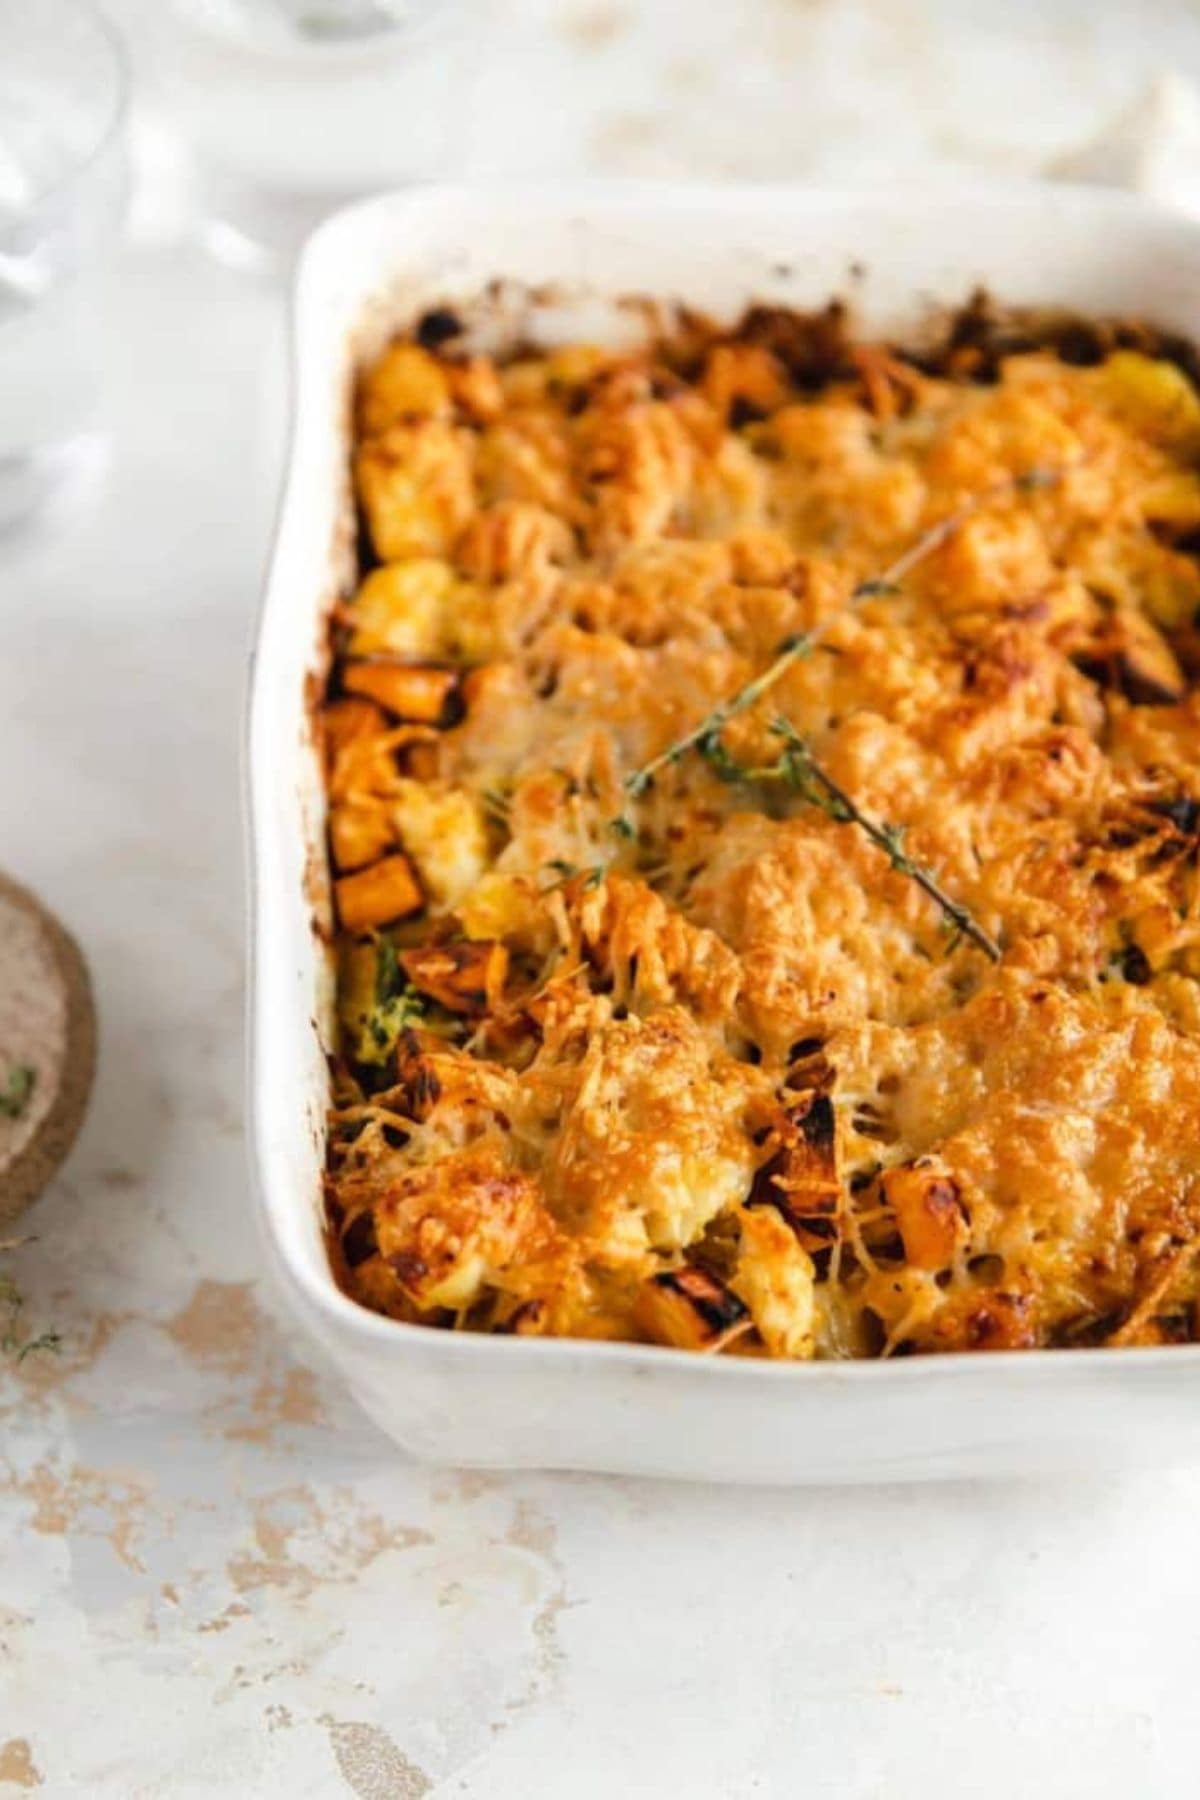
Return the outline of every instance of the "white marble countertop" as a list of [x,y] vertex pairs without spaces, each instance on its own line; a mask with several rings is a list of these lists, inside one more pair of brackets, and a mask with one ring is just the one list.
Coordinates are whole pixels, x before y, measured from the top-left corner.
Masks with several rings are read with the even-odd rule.
[[[83,941],[97,979],[103,1051],[91,1118],[67,1169],[28,1219],[36,1238],[13,1258],[33,1328],[54,1322],[65,1344],[0,1376],[0,1795],[392,1797],[661,1796],[926,1800],[929,1795],[1153,1796],[1191,1791],[1200,1761],[1200,1471],[1048,1485],[798,1492],[708,1491],[585,1477],[470,1475],[413,1467],[360,1416],[263,1290],[242,1146],[242,942],[238,738],[243,662],[272,516],[284,412],[282,302],[277,289],[204,261],[149,207],[104,296],[115,463],[96,509],[67,530],[0,554],[0,841],[5,865],[59,907]],[[474,171],[555,168],[754,176],[1033,172],[1121,108],[1164,66],[1200,73],[1200,7],[1160,4],[918,4],[569,5],[512,1],[490,7],[476,46],[487,70],[464,159]]]

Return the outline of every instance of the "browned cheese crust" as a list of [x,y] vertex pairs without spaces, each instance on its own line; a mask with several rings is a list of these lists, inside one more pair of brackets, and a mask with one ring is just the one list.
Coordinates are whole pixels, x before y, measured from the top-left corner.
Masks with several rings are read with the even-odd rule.
[[[495,361],[471,352],[443,312],[383,353],[358,386],[355,473],[368,565],[336,618],[334,671],[323,712],[341,994],[327,1184],[332,1258],[348,1293],[395,1319],[479,1331],[640,1340],[721,1353],[802,1359],[977,1349],[1171,1343],[1200,1338],[1200,876],[1200,636],[1200,399],[1177,359],[1088,334],[984,354],[968,329],[932,360],[850,340],[837,324],[756,311],[730,332],[698,327],[634,353],[577,345]],[[772,776],[782,721],[904,856],[891,856],[818,793]],[[630,780],[804,634],[816,634],[762,699],[641,783]],[[994,961],[912,877],[918,863],[1002,952]],[[923,544],[897,580],[879,574]]]

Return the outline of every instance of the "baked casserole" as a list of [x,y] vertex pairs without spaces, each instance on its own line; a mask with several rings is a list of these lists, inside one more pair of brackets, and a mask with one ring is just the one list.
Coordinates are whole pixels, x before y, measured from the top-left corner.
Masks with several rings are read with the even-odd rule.
[[367,369],[356,392],[354,473],[362,530],[362,581],[335,613],[332,673],[319,716],[327,770],[339,996],[326,1188],[331,1259],[343,1288],[370,1309],[409,1322],[487,1332],[622,1339],[782,1360],[1200,1339],[1200,711],[1191,678],[1200,666],[1200,406],[1189,349],[1132,326],[1005,322],[978,301],[920,353],[856,340],[839,307],[814,316],[756,307],[729,330],[687,316],[637,349],[519,346],[499,360],[479,352],[450,308],[431,310]]

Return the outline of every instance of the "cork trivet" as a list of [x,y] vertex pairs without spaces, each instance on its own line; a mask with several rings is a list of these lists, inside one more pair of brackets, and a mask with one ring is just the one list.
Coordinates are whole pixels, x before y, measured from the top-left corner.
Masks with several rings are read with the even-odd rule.
[[67,1154],[82,1121],[93,1078],[96,1035],[91,986],[86,966],[74,940],[28,891],[0,873],[0,1225],[16,1216],[42,1190]]

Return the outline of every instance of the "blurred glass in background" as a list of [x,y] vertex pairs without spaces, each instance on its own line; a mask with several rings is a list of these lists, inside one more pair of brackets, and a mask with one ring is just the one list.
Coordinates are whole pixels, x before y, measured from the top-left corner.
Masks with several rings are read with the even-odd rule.
[[161,0],[146,13],[153,102],[186,152],[190,205],[201,220],[210,248],[235,260],[261,253],[287,260],[319,218],[342,203],[389,184],[444,176],[455,103],[462,9],[456,0]]
[[104,257],[119,228],[127,188],[123,140],[128,78],[120,45],[101,17],[83,0],[4,0],[0,8],[0,533],[7,530],[89,475],[103,456],[95,290]]

